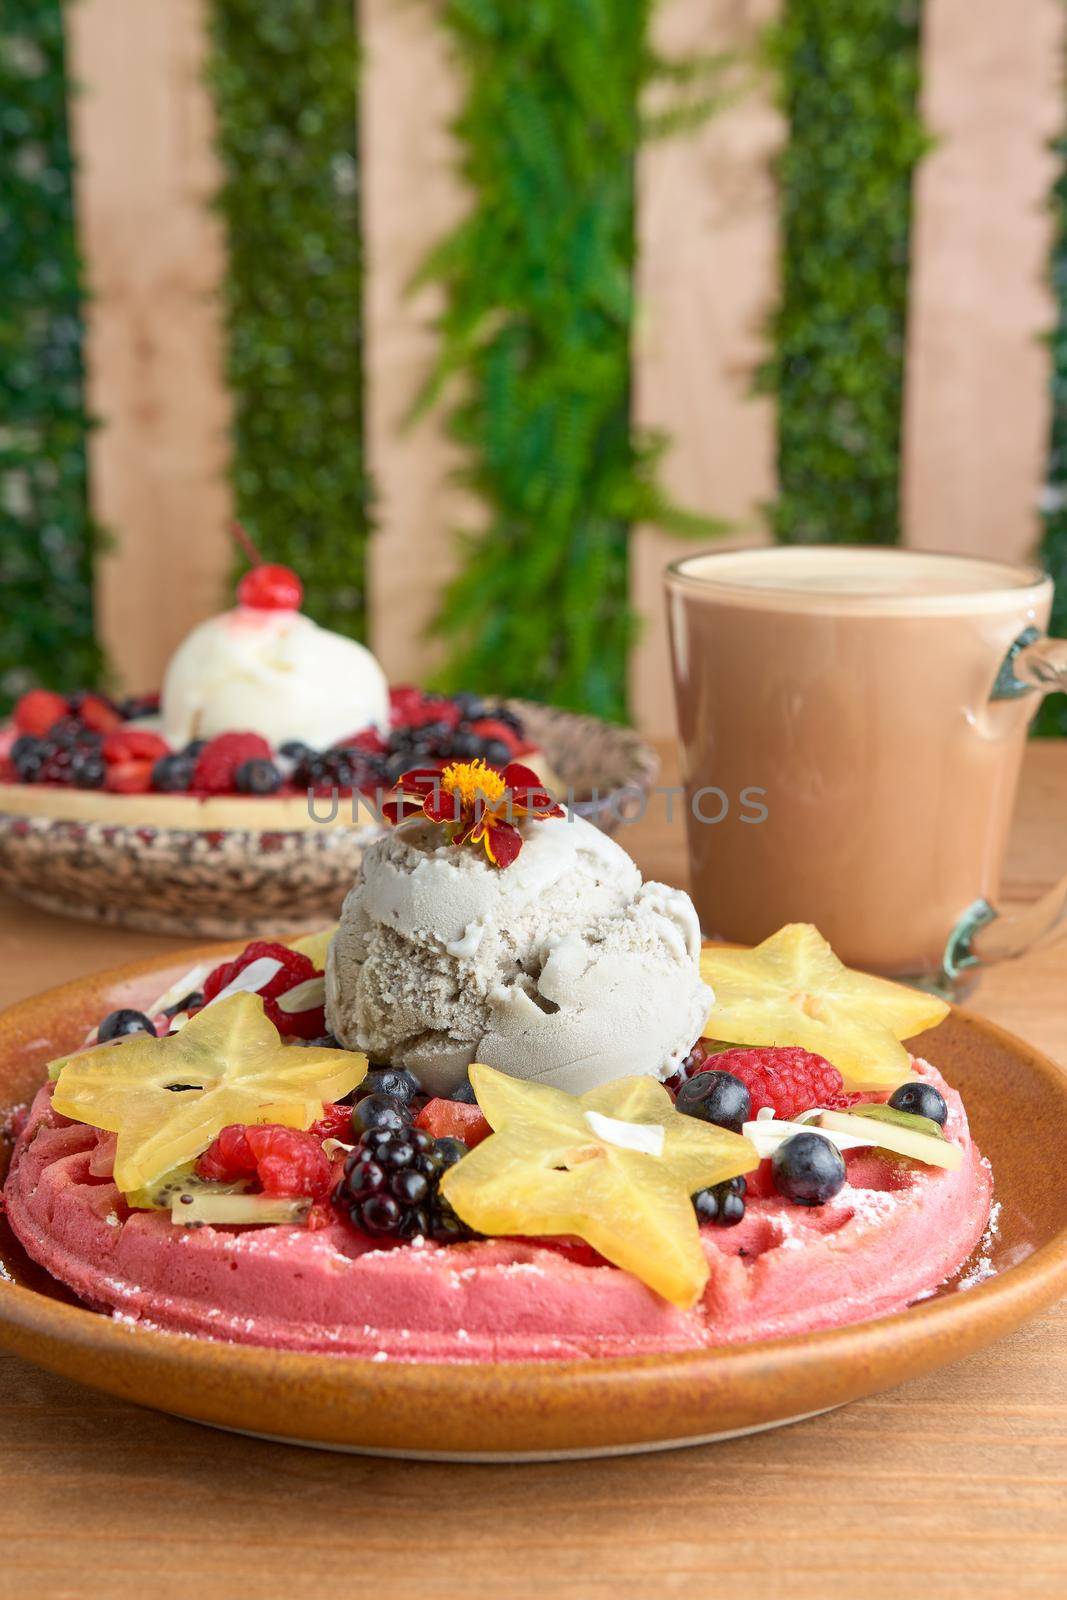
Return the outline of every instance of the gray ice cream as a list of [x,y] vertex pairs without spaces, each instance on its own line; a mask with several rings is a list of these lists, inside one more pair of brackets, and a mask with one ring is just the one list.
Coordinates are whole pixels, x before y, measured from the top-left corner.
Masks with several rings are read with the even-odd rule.
[[578,1092],[615,1077],[633,1074],[669,1075],[683,1059],[705,1023],[713,996],[699,978],[699,927],[688,895],[657,883],[642,884],[639,870],[623,849],[582,819],[571,817],[522,824],[525,845],[515,862],[503,871],[492,866],[480,850],[445,845],[438,829],[419,820],[392,831],[366,851],[360,878],[348,895],[329,954],[326,981],[328,1026],[343,1044],[366,1051],[373,1060],[409,1067],[431,1093],[446,1093],[461,1083],[472,1060]]

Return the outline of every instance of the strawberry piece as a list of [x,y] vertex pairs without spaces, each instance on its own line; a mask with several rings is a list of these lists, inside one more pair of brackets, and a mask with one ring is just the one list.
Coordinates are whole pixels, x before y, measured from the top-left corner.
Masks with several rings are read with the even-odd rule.
[[275,1196],[299,1198],[307,1196],[318,1202],[327,1200],[332,1188],[332,1167],[317,1138],[311,1133],[276,1125],[234,1125],[225,1127],[198,1160],[196,1168],[198,1175],[208,1180],[232,1182],[255,1177],[261,1192]]
[[457,1138],[472,1148],[489,1136],[493,1130],[478,1106],[441,1098],[432,1098],[422,1109],[417,1116],[415,1125],[429,1133],[433,1138],[452,1137]]
[[390,689],[390,718],[392,727],[420,727],[432,722],[443,722],[453,729],[460,721],[460,711],[453,701],[440,697],[426,694],[414,685],[399,685]]
[[284,566],[272,564],[261,564],[254,567],[241,578],[237,588],[237,598],[240,605],[249,608],[263,610],[299,610],[303,596],[303,588],[299,577],[290,569]]
[[696,1073],[718,1070],[728,1072],[742,1081],[749,1090],[753,1118],[763,1107],[770,1107],[778,1119],[789,1120],[816,1106],[843,1109],[861,1099],[860,1095],[845,1092],[840,1072],[822,1057],[799,1047],[736,1047],[709,1056],[695,1068]]
[[18,731],[40,737],[46,734],[56,722],[67,715],[67,702],[65,697],[57,693],[43,689],[35,689],[29,691],[20,698],[14,709],[13,718]]
[[506,744],[511,755],[517,755],[521,743],[514,730],[506,723],[491,717],[477,719],[471,725],[472,731],[485,740],[496,739]]
[[107,734],[102,747],[102,752],[105,762],[118,764],[136,761],[146,761],[152,764],[161,757],[170,753],[170,747],[162,737],[146,730],[130,729],[120,727]]
[[208,742],[198,756],[193,775],[192,790],[207,794],[221,794],[235,791],[235,778],[237,770],[244,762],[251,760],[270,760],[272,752],[269,743],[259,735],[251,732],[233,732],[219,735]]
[[77,714],[84,726],[105,735],[122,725],[122,718],[115,709],[99,696],[86,693],[79,704]]
[[154,761],[146,759],[134,759],[130,760],[113,760],[107,764],[105,787],[108,792],[127,794],[144,793],[149,792]]
[[256,991],[263,998],[264,1012],[281,1035],[317,1039],[325,1033],[324,1003],[298,1012],[286,1012],[277,1005],[277,998],[307,980],[322,976],[309,957],[282,944],[269,941],[252,941],[238,957],[214,969],[204,981],[203,988],[205,1003],[213,999],[255,961],[265,958],[279,961],[280,968],[269,981]]

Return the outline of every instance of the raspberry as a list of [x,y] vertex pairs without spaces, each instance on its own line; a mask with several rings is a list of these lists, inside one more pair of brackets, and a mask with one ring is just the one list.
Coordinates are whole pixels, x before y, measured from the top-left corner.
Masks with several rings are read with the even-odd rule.
[[48,732],[55,722],[67,715],[67,702],[64,696],[42,689],[35,689],[24,694],[15,705],[13,716],[15,725],[21,732],[42,736]]
[[352,1105],[340,1103],[333,1103],[325,1105],[322,1118],[313,1124],[309,1131],[322,1141],[332,1138],[348,1144],[354,1143],[352,1124]]
[[287,567],[271,564],[261,564],[254,567],[242,577],[237,588],[238,603],[243,607],[266,610],[298,610],[303,599],[303,590],[301,582],[297,575]]
[[315,1201],[325,1201],[331,1192],[333,1175],[331,1165],[314,1134],[276,1125],[235,1125],[225,1127],[197,1162],[198,1175],[209,1180],[232,1181],[254,1176],[263,1194],[297,1198],[308,1196]]
[[192,789],[207,794],[220,794],[235,791],[236,772],[247,760],[271,760],[271,750],[268,742],[256,733],[233,732],[220,735],[209,741],[198,756],[193,775]]
[[798,1047],[738,1047],[719,1052],[708,1057],[695,1068],[697,1073],[716,1070],[728,1072],[742,1081],[750,1091],[753,1117],[763,1107],[771,1107],[778,1118],[788,1120],[816,1106],[841,1109],[854,1104],[861,1096],[844,1092],[842,1074],[822,1057]]
[[261,958],[272,959],[281,963],[280,970],[257,991],[263,1000],[265,1013],[281,1035],[313,1039],[321,1037],[325,1032],[324,1003],[296,1012],[286,1012],[277,1005],[277,997],[312,978],[321,976],[309,957],[286,946],[268,941],[252,941],[238,957],[214,969],[203,982],[204,1003],[213,999],[249,966]]
[[102,752],[104,759],[109,765],[140,761],[147,761],[150,765],[160,758],[170,753],[170,748],[166,741],[158,735],[144,730],[118,728],[108,733],[103,743]]

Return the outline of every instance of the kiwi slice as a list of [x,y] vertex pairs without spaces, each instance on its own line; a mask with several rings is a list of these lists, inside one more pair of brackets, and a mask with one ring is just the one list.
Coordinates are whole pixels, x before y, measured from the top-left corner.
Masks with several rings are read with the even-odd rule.
[[189,1162],[174,1168],[151,1185],[124,1195],[127,1205],[132,1209],[141,1209],[170,1211],[182,1195],[210,1194],[231,1196],[242,1193],[247,1185],[240,1183],[223,1183],[202,1178],[196,1173],[195,1163]]
[[886,1104],[859,1104],[850,1108],[850,1114],[891,1124],[944,1140],[945,1136],[941,1127],[933,1120],[917,1114],[904,1112]]
[[[961,1147],[949,1141],[937,1129],[937,1137],[910,1124],[923,1123],[925,1119],[894,1111],[891,1118],[857,1114],[859,1107],[849,1112],[823,1111],[812,1126],[865,1138],[877,1149],[948,1170],[958,1170],[962,1163],[963,1153]],[[866,1112],[883,1112],[892,1108],[879,1106],[866,1108]],[[906,1116],[908,1125],[903,1125],[897,1120]],[[877,1122],[877,1134],[871,1126],[872,1121]]]
[[303,1222],[311,1206],[310,1198],[294,1198],[231,1192],[219,1192],[224,1186],[212,1183],[210,1194],[203,1186],[197,1190],[187,1189],[175,1196],[170,1207],[172,1222],[179,1225],[207,1224],[220,1226],[293,1224]]

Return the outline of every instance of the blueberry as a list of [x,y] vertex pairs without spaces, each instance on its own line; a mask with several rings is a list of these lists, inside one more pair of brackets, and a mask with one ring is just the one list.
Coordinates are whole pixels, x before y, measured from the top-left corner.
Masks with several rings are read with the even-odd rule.
[[159,711],[160,700],[158,693],[149,695],[131,696],[123,700],[118,707],[119,714],[125,720],[135,720],[154,715]]
[[171,793],[180,793],[187,792],[192,784],[195,761],[184,752],[179,754],[170,754],[160,757],[153,765],[151,776],[151,786],[156,792]]
[[947,1105],[942,1095],[933,1085],[922,1081],[910,1081],[898,1087],[888,1100],[889,1106],[899,1111],[924,1117],[944,1127],[947,1117]]
[[275,793],[281,787],[282,779],[280,772],[273,762],[265,759],[249,759],[237,767],[234,781],[238,792],[251,795],[263,796]]
[[422,1087],[416,1076],[404,1069],[387,1067],[370,1069],[360,1086],[361,1095],[378,1094],[395,1099],[406,1105],[410,1103],[415,1096],[422,1093]]
[[142,1032],[155,1037],[157,1032],[150,1018],[140,1011],[129,1008],[121,1008],[110,1012],[98,1026],[98,1041],[103,1042]]
[[468,1077],[446,1097],[455,1102],[472,1105],[477,1103],[476,1095]]
[[359,1101],[352,1110],[352,1131],[357,1139],[371,1129],[397,1131],[405,1129],[413,1119],[410,1107],[398,1098],[380,1093],[372,1093]]
[[313,758],[317,755],[316,751],[304,742],[297,740],[288,740],[279,747],[279,754],[291,761],[298,762]]
[[460,692],[452,696],[453,703],[459,711],[462,721],[474,721],[485,717],[488,713],[484,698],[477,694],[468,692]]
[[196,759],[206,746],[207,741],[203,739],[194,739],[185,745],[183,749],[182,754],[195,762]]
[[484,745],[484,760],[491,766],[505,767],[512,759],[510,746],[501,739],[487,739]]
[[203,991],[191,991],[171,1006],[164,1009],[164,1015],[170,1019],[182,1012],[203,1007],[204,997]]
[[775,1186],[781,1195],[794,1203],[811,1206],[823,1204],[839,1192],[846,1180],[846,1168],[842,1153],[827,1139],[816,1132],[804,1132],[792,1136],[781,1144],[772,1154],[772,1172]]
[[751,1098],[747,1088],[741,1080],[729,1072],[715,1070],[696,1074],[680,1086],[676,1099],[676,1111],[716,1124],[739,1134],[743,1123],[752,1118]]

